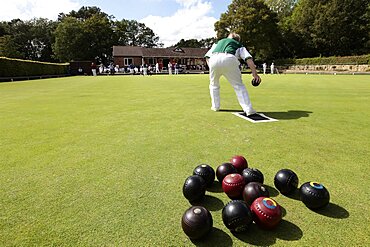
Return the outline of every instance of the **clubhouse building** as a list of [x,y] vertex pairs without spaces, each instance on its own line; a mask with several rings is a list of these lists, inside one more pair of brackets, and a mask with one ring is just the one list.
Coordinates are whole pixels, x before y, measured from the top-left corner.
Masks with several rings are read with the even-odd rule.
[[204,56],[208,49],[206,48],[182,48],[178,47],[162,48],[149,48],[134,46],[113,46],[113,54],[114,64],[119,66],[121,68],[125,68],[131,65],[138,66],[146,64],[148,65],[155,66],[158,62],[160,70],[167,67],[170,61],[173,64],[177,63],[183,67],[188,70],[207,70],[207,65]]

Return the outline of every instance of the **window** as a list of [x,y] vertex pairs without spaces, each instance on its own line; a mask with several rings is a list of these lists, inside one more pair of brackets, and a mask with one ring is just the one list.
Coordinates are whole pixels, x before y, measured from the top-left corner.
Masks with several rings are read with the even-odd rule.
[[124,66],[128,66],[133,63],[133,59],[131,58],[124,58]]
[[154,58],[149,58],[148,61],[148,63],[152,65],[153,64],[155,64]]

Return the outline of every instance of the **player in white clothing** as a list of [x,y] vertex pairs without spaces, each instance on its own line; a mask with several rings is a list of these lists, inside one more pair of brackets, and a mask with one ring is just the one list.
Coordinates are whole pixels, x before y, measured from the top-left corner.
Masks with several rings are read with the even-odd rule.
[[223,76],[228,80],[235,90],[239,103],[243,110],[248,116],[256,113],[251,104],[247,90],[242,81],[241,71],[239,67],[240,63],[239,60],[245,61],[251,70],[254,80],[260,82],[261,80],[257,73],[255,65],[250,54],[244,46],[240,42],[240,36],[235,33],[230,33],[228,37],[221,40],[214,44],[210,50],[205,55],[209,66],[210,76],[210,92],[212,105],[211,109],[217,112],[220,108],[220,85],[219,81],[221,76]]

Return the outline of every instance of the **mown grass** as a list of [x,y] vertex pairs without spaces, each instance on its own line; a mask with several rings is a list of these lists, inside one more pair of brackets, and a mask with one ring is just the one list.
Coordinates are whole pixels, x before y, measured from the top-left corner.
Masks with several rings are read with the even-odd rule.
[[[370,245],[369,182],[369,120],[370,76],[263,75],[263,84],[256,88],[249,85],[250,75],[244,76],[254,107],[269,116],[279,119],[278,122],[253,124],[231,114],[230,110],[240,111],[233,89],[224,79],[221,83],[222,112],[210,111],[207,75],[189,75],[167,76],[148,77],[134,76],[77,77],[6,83],[0,83],[0,246],[183,246],[243,246],[247,245],[306,246],[366,246]],[[221,209],[229,201],[217,182],[202,204],[211,211],[214,221],[214,230],[202,241],[191,242],[181,230],[181,215],[190,205],[182,195],[182,184],[198,164],[206,163],[215,168],[236,154],[244,155],[248,159],[250,167],[256,167],[263,172],[272,197],[284,207],[285,215],[282,223],[275,231],[263,231],[254,226],[244,234],[232,235],[222,223]],[[322,182],[330,191],[331,203],[326,210],[314,212],[306,208],[299,200],[280,195],[273,187],[273,176],[281,168],[292,168],[298,175],[301,183],[312,180]]]

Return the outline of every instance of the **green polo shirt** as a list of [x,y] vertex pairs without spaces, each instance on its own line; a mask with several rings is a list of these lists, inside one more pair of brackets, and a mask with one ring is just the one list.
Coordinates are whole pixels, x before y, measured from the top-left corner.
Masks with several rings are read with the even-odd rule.
[[213,53],[227,53],[235,55],[236,51],[240,48],[244,46],[243,45],[237,41],[231,38],[225,38],[218,41],[216,46],[214,50],[213,49]]

